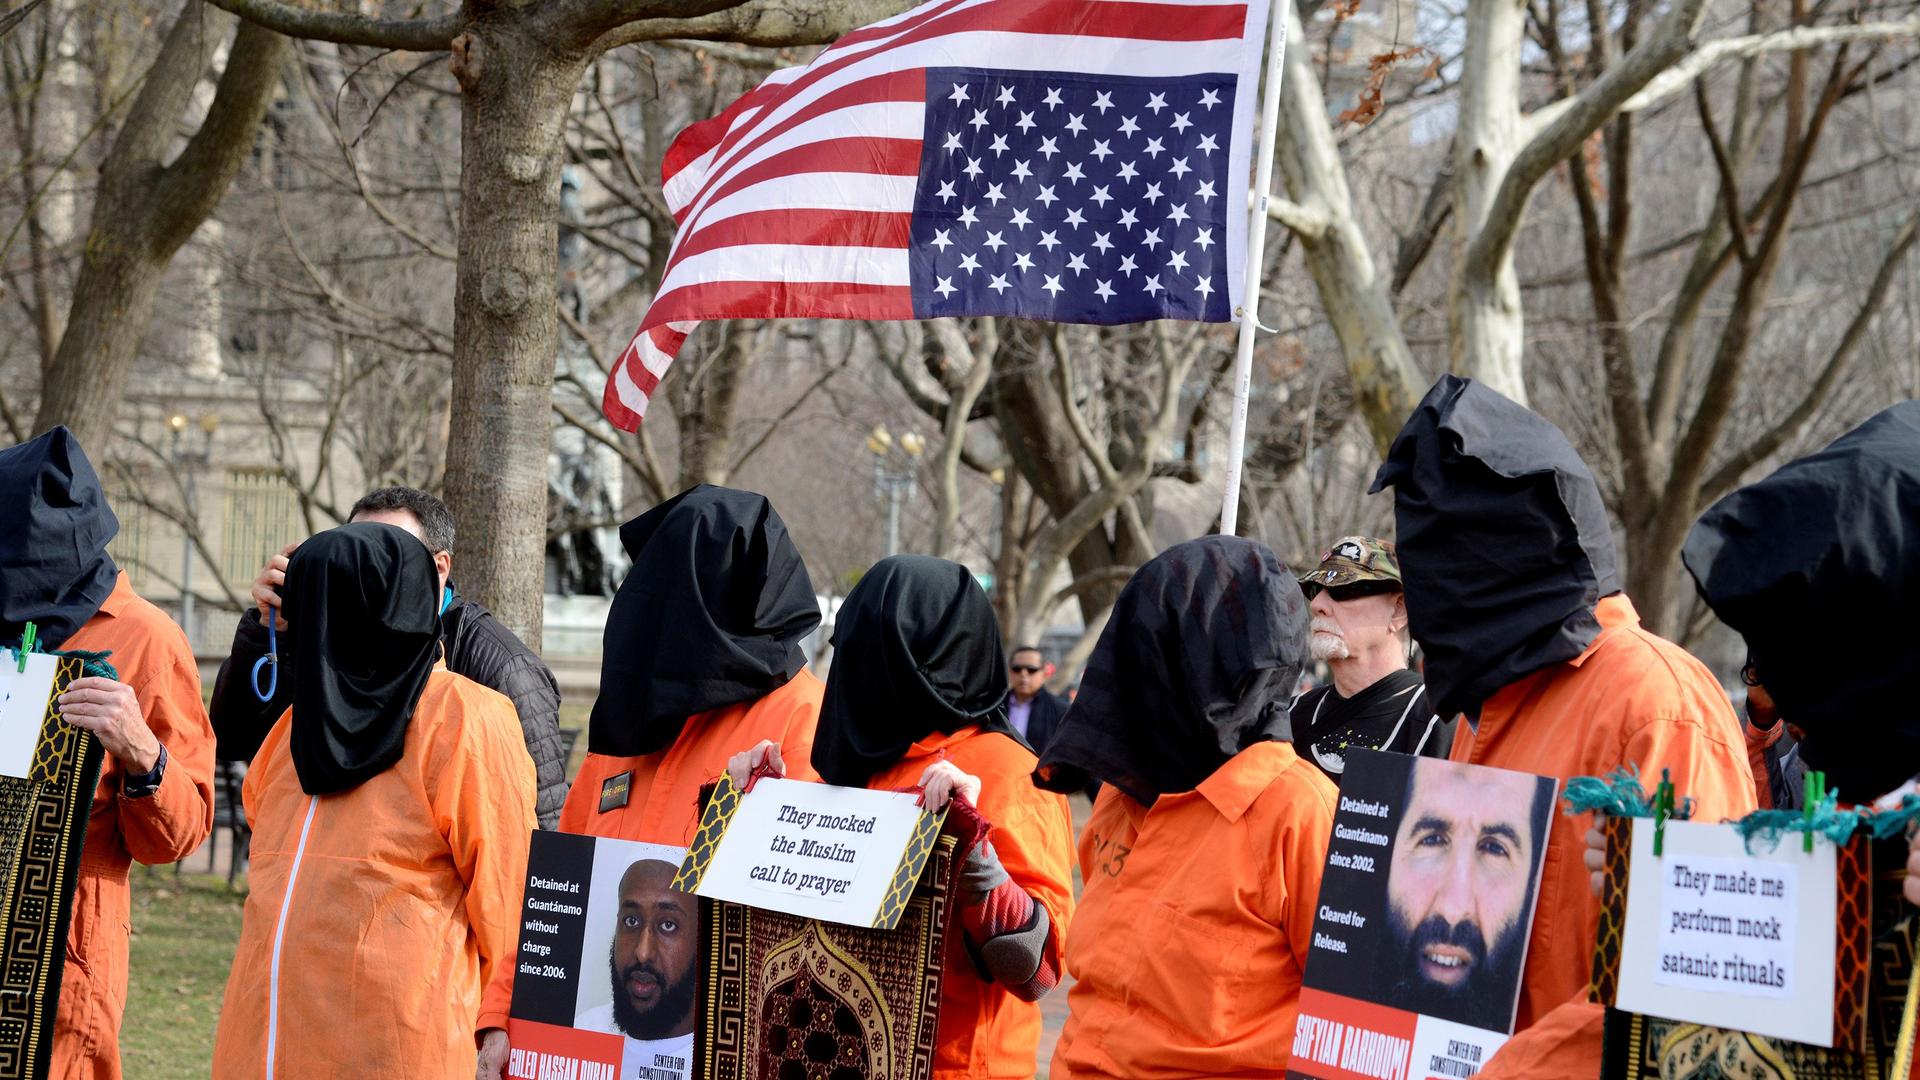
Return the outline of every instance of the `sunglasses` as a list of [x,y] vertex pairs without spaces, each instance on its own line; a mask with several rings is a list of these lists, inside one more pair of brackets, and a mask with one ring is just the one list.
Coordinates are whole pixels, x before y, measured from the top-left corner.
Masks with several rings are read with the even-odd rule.
[[1323,591],[1335,602],[1345,602],[1367,596],[1396,592],[1400,591],[1399,586],[1393,582],[1370,580],[1354,582],[1342,585],[1327,586],[1312,582],[1304,583],[1301,587],[1304,595],[1310,601]]
[[1025,665],[1016,664],[1009,667],[1012,672],[1024,674],[1035,674],[1043,671],[1043,667],[1039,666]]

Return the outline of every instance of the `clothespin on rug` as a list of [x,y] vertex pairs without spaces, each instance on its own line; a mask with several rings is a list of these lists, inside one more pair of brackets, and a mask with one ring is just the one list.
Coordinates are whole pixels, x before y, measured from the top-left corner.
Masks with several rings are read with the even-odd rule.
[[27,655],[33,649],[37,635],[37,628],[34,622],[30,621],[24,624],[22,639],[16,658],[17,664],[17,673],[24,674],[27,663]]
[[1674,787],[1670,780],[1670,770],[1663,768],[1661,780],[1656,790],[1653,806],[1655,829],[1653,845],[1653,854],[1659,858],[1663,853],[1665,824],[1674,811]]
[[1803,814],[1807,827],[1803,835],[1803,850],[1808,853],[1812,853],[1814,840],[1813,823],[1816,815],[1825,797],[1824,771],[1812,771],[1807,774],[1803,803]]

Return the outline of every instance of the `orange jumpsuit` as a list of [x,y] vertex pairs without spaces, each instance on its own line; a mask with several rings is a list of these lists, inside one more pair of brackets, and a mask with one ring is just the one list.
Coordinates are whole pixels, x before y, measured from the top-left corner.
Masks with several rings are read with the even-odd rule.
[[[559,831],[678,846],[687,846],[699,822],[699,789],[719,778],[731,757],[768,739],[778,744],[790,779],[817,780],[809,761],[825,685],[805,667],[788,682],[759,699],[693,715],[672,747],[646,756],[618,757],[589,753],[573,783],[560,817]],[[630,786],[624,804],[601,813],[603,783],[631,771]]]
[[[869,779],[869,790],[900,790],[916,786],[927,767],[942,758],[983,781],[977,809],[992,827],[988,837],[1010,879],[1045,909],[1053,929],[1046,961],[1059,970],[1061,948],[1073,916],[1071,815],[1065,796],[1039,790],[1030,779],[1037,762],[1034,754],[1011,738],[981,733],[976,726],[951,734],[935,732],[912,746],[899,762]],[[932,1074],[934,1080],[1034,1077],[1042,1024],[1039,1004],[1020,999],[1004,987],[981,979],[957,935],[949,940]]]
[[107,754],[92,804],[88,831],[80,862],[53,1038],[50,1075],[57,1080],[116,1080],[121,1076],[118,1037],[127,996],[130,902],[129,869],[132,859],[151,866],[178,861],[195,851],[212,831],[214,737],[201,697],[197,666],[184,633],[165,613],[135,594],[123,571],[99,611],[60,647],[69,650],[108,651],[120,681],[134,687],[146,722],[167,751],[168,761],[161,784],[151,796],[128,800],[121,793],[125,768]]
[[[1601,599],[1595,609],[1602,631],[1580,656],[1528,675],[1498,691],[1483,705],[1477,726],[1459,725],[1452,759],[1556,777],[1603,776],[1623,765],[1634,764],[1649,787],[1668,769],[1678,794],[1694,801],[1694,820],[1712,822],[1744,815],[1755,808],[1755,786],[1742,729],[1720,684],[1700,662],[1681,648],[1642,629],[1630,600],[1618,594]],[[1600,1006],[1586,1003],[1600,910],[1583,859],[1591,817],[1556,815],[1547,847],[1518,1010],[1515,1038],[1491,1060],[1479,1077],[1597,1076],[1600,1062]]]
[[334,795],[308,796],[302,789],[290,754],[291,708],[270,731],[245,782],[244,798],[253,833],[250,895],[220,1017],[211,1075],[218,1080],[400,1076],[426,1080],[468,1080],[474,1073],[482,988],[514,962],[530,833],[535,827],[536,780],[516,712],[507,697],[436,665],[408,725],[400,761],[356,787]]
[[1084,892],[1067,951],[1070,1014],[1053,1059],[1052,1078],[1282,1077],[1286,1072],[1336,801],[1336,787],[1286,742],[1266,741],[1242,750],[1191,792],[1163,795],[1149,808],[1109,785],[1102,789],[1078,845]]

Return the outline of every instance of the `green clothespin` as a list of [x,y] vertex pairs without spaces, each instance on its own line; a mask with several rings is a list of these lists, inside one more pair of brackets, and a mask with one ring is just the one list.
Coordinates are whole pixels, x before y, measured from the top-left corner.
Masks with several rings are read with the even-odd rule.
[[1659,857],[1663,854],[1664,840],[1664,827],[1674,808],[1674,789],[1670,779],[1670,770],[1663,768],[1661,780],[1656,790],[1653,808],[1655,827],[1653,850],[1654,857]]
[[1816,814],[1825,796],[1824,771],[1813,771],[1807,774],[1803,805],[1803,817],[1805,825],[1803,836],[1803,850],[1808,853],[1812,853],[1814,843],[1813,822]]
[[21,644],[16,658],[17,664],[17,672],[24,674],[27,663],[27,654],[33,649],[37,634],[37,629],[35,623],[28,621],[24,626]]

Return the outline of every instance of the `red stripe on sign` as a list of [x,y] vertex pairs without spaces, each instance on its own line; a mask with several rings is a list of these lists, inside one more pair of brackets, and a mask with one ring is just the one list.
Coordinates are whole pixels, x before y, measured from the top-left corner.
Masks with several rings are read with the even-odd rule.
[[675,251],[675,260],[715,249],[742,244],[775,243],[793,245],[907,248],[910,241],[911,213],[804,209],[771,209],[724,218],[686,238]]
[[[825,172],[907,176],[917,176],[920,170],[922,142],[918,139],[852,137],[805,144],[780,152],[726,177],[707,200],[707,205],[761,182],[789,175]],[[699,232],[704,228],[696,214],[683,231]]]
[[897,320],[914,319],[911,287],[834,282],[715,281],[679,288],[656,301],[645,316],[648,326],[674,321],[737,318],[831,318]]

